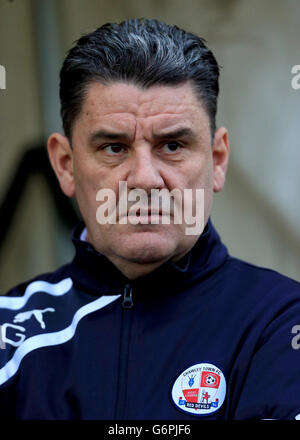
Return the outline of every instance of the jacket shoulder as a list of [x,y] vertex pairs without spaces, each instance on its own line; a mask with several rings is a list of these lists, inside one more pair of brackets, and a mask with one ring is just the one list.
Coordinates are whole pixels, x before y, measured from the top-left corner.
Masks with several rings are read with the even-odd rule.
[[229,257],[224,267],[226,275],[226,278],[230,279],[231,288],[236,291],[239,291],[242,296],[250,296],[254,300],[260,303],[271,303],[272,305],[295,301],[300,303],[300,282],[272,269],[261,267],[234,257]]
[[300,289],[300,282],[294,279],[275,270],[265,267],[260,266],[250,263],[238,258],[230,257],[228,260],[229,269],[233,270],[236,274],[240,274],[252,278],[257,281],[262,281],[274,283],[275,281],[281,284],[286,284],[294,287]]
[[47,284],[51,285],[51,284],[55,285],[61,282],[70,278],[70,262],[60,267],[55,271],[42,273],[11,288],[5,294],[0,296],[5,297],[10,297],[23,296],[28,288],[31,286],[37,286],[39,282],[45,285]]

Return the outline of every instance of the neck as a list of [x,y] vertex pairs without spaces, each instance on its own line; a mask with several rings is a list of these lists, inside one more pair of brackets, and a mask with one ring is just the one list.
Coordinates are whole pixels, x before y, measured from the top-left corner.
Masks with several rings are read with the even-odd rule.
[[162,259],[149,263],[141,263],[134,261],[129,260],[114,254],[110,255],[106,255],[103,253],[110,262],[126,277],[131,280],[135,280],[152,272],[159,267],[169,260],[173,262],[177,262],[183,258],[189,252],[192,246],[179,254],[173,255],[169,255]]

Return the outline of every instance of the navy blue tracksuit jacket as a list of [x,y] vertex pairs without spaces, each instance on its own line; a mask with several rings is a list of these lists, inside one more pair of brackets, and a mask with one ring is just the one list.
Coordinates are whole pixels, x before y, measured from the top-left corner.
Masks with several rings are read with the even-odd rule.
[[217,233],[209,220],[204,232],[190,252],[176,264],[167,262],[150,274],[134,281],[129,281],[105,257],[94,250],[91,245],[79,238],[85,224],[78,225],[74,232],[73,240],[76,250],[74,260],[53,273],[45,274],[16,287],[0,298],[0,409],[2,417],[13,419],[178,419],[294,419],[300,417],[300,321],[300,284],[269,269],[260,268],[229,256]]

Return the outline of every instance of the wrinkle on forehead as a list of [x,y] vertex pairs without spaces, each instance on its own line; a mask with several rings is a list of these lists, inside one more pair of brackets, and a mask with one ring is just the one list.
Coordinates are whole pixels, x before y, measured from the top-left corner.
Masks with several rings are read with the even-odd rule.
[[90,131],[102,128],[126,131],[129,135],[134,137],[138,131],[139,137],[143,131],[149,138],[154,131],[161,130],[178,126],[180,122],[184,123],[188,126],[197,125],[205,125],[209,121],[208,117],[196,95],[192,86],[188,83],[177,86],[154,86],[147,89],[142,89],[135,85],[122,83],[114,83],[110,85],[104,85],[96,82],[90,84],[83,106],[81,114],[78,119],[82,119],[80,124],[83,129]]
[[[105,86],[100,83],[95,82],[90,84],[87,92],[85,101],[83,106],[88,113],[92,108],[95,112],[95,107],[100,110],[102,115],[113,113],[131,113],[138,117],[155,116],[162,112],[172,114],[181,113],[186,106],[191,107],[201,107],[201,103],[196,96],[192,87],[188,82],[179,86],[155,86],[145,89],[133,84],[115,83]],[[99,108],[99,103],[103,103],[105,108]]]
[[[195,106],[189,106],[186,104],[160,103],[156,100],[146,104],[140,104],[140,105],[127,102],[122,109],[118,107],[122,107],[121,103],[117,103],[114,105],[110,105],[110,103],[105,103],[105,110],[94,100],[86,103],[86,107],[83,111],[86,117],[99,118],[109,117],[122,115],[123,118],[125,115],[132,116],[138,119],[152,118],[163,115],[169,116],[180,115],[193,112],[196,109]],[[175,108],[173,112],[170,108],[171,107]]]

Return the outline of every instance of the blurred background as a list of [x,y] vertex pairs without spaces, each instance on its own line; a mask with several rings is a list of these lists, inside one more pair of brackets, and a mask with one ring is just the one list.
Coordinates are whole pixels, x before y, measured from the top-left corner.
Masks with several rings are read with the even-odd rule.
[[40,273],[54,270],[71,259],[74,253],[71,237],[72,226],[76,223],[78,214],[73,203],[59,195],[57,185],[48,169],[45,152],[45,140],[52,131],[61,131],[58,94],[59,70],[66,52],[80,36],[107,22],[118,22],[131,17],[157,18],[171,24],[176,24],[205,38],[222,67],[217,125],[225,125],[229,131],[231,158],[226,185],[223,191],[215,196],[212,219],[229,251],[233,255],[258,265],[271,268],[300,281],[300,143],[299,136],[300,90],[294,90],[291,85],[293,65],[300,64],[299,36],[300,2],[296,0],[160,0],[0,0],[0,64],[6,68],[6,90],[0,90],[0,290],[3,294],[11,287]]

